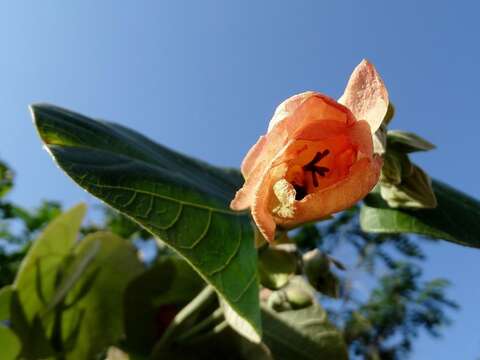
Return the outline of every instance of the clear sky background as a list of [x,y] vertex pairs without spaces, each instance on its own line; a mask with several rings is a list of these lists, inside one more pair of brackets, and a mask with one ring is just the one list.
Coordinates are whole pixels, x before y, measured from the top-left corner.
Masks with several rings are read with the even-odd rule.
[[[383,77],[398,111],[392,127],[417,132],[439,146],[436,151],[415,156],[415,160],[433,176],[479,198],[479,174],[480,116],[478,112],[480,75],[479,6],[478,1],[329,1],[162,1],[0,1],[0,154],[17,172],[17,185],[10,198],[26,206],[35,206],[43,199],[58,199],[68,206],[82,200],[92,205],[96,202],[59,171],[42,148],[32,125],[27,107],[31,102],[46,101],[92,116],[113,120],[135,129],[170,147],[220,165],[238,166],[248,149],[265,130],[275,106],[288,96],[307,90],[317,90],[339,98],[352,69],[365,57],[374,63]],[[440,341],[424,336],[416,343],[412,359],[473,360],[480,356],[480,285],[480,251],[443,242],[432,245],[421,241],[428,254],[424,278],[445,277],[454,283],[449,293],[462,307]]]

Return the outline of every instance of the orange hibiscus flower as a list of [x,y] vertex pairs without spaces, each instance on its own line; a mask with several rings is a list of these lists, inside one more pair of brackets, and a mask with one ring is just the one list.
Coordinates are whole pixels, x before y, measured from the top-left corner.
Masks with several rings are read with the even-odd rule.
[[231,208],[235,210],[243,210],[251,208],[253,218],[264,237],[269,241],[273,241],[277,225],[285,229],[289,229],[306,222],[322,219],[331,214],[348,208],[368,194],[378,181],[383,159],[378,154],[374,154],[372,136],[380,126],[388,109],[388,95],[382,80],[372,64],[364,60],[355,69],[351,76],[344,93],[338,102],[325,95],[315,92],[306,92],[291,97],[278,106],[270,122],[267,134],[261,136],[257,142],[249,151],[243,161],[241,169],[245,182],[231,203]]

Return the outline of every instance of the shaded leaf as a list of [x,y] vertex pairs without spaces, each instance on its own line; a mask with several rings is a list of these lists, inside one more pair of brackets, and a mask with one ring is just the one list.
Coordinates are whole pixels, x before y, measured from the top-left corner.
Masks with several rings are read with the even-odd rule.
[[395,130],[389,130],[387,134],[387,146],[390,148],[403,153],[409,153],[417,151],[426,151],[430,150],[435,149],[435,145],[416,134],[407,131]]
[[404,131],[396,130],[389,130],[387,134],[387,146],[403,153],[409,153],[417,151],[426,151],[434,149],[436,147],[432,143],[413,133]]
[[[89,261],[89,266],[85,268],[83,274],[68,293],[65,303],[73,303],[62,315],[62,338],[64,342],[74,333],[79,333],[75,341],[70,341],[73,346],[69,349],[63,349],[67,352],[66,359],[91,359],[100,351],[119,340],[123,333],[123,300],[124,292],[129,281],[142,271],[143,267],[138,259],[135,248],[128,242],[110,233],[99,232],[88,235],[79,243],[74,252],[75,260],[72,266],[73,272],[67,275],[73,276],[81,264],[85,263],[84,258],[95,254],[93,260]],[[76,296],[78,292],[85,292],[84,282],[89,282],[87,292],[81,297]],[[90,274],[97,274],[92,278]]]
[[45,308],[46,304],[46,299],[51,299],[56,290],[56,280],[60,266],[67,256],[69,255],[74,244],[77,239],[80,226],[85,214],[86,208],[84,204],[80,204],[59,216],[48,225],[42,233],[35,241],[22,262],[13,286],[18,292],[19,300],[23,307],[28,322],[31,322],[35,315]]
[[157,263],[131,281],[126,290],[124,299],[126,340],[126,346],[136,352],[148,355],[153,346],[168,326],[171,320],[181,308],[198,294],[205,284],[193,269],[182,259],[175,256],[166,256],[160,258]]
[[388,233],[414,233],[447,240],[467,246],[480,247],[480,221],[480,202],[465,194],[439,181],[433,180],[432,184],[439,205],[434,209],[421,209],[417,210],[395,209],[390,208],[378,193],[371,193],[366,199],[365,204],[362,208],[360,218],[362,229],[367,232]]
[[253,233],[249,218],[245,215],[230,211],[229,203],[242,181],[238,171],[221,169],[187,157],[154,143],[140,134],[115,124],[89,119],[81,115],[49,105],[33,105],[32,111],[37,128],[49,151],[61,168],[81,186],[116,209],[132,218],[181,254],[219,293],[229,304],[234,311],[254,328],[257,334],[261,333],[256,266],[256,252],[253,241]]
[[44,328],[37,314],[33,318],[29,323],[21,303],[20,304],[18,293],[14,290],[11,295],[10,312],[10,323],[12,329],[21,341],[22,344],[21,357],[27,359],[39,359],[47,358],[54,355],[54,351],[50,345]]
[[380,180],[381,180],[381,183],[385,183],[393,185],[397,185],[401,183],[403,178],[407,177],[411,175],[413,171],[413,166],[407,154],[396,151],[389,149],[384,156],[384,162],[382,168]]
[[[100,243],[97,242],[89,248],[87,252],[80,257],[77,261],[71,261],[68,268],[66,268],[62,277],[58,282],[55,292],[50,300],[48,300],[48,304],[47,311],[51,310],[60,304],[65,305],[64,301],[67,295],[78,282],[82,276],[84,276],[87,269],[93,262],[100,248]],[[89,277],[85,277],[83,283],[89,284],[96,279]],[[81,291],[77,292],[77,298],[79,293],[84,294],[91,286],[83,286]],[[96,276],[100,269],[98,267],[95,272],[91,272],[91,274]],[[75,299],[70,301],[75,304]]]
[[11,299],[13,291],[14,291],[12,286],[6,286],[0,289],[0,322],[3,321],[8,320],[10,317],[10,313]]
[[419,167],[417,165],[411,164],[411,171],[409,175],[402,174],[401,180],[398,184],[394,184],[383,181],[380,184],[380,192],[382,196],[387,202],[390,207],[395,208],[435,208],[437,205],[437,201],[432,187],[431,178]]
[[318,305],[314,305],[304,309],[287,311],[279,313],[274,312],[266,308],[262,308],[262,319],[264,334],[264,341],[271,351],[275,360],[310,360],[327,359],[344,360],[348,358],[347,350],[341,334],[334,326],[329,323],[325,311]]
[[297,268],[297,264],[298,260],[296,255],[294,252],[279,248],[276,248],[269,246],[260,250],[258,264],[260,280],[265,287],[275,290],[280,288],[287,284],[288,280],[294,275]]
[[268,307],[278,312],[290,310],[301,309],[308,307],[314,304],[315,293],[315,289],[306,282],[303,276],[298,275],[290,278],[288,285],[277,291],[271,292],[269,295],[265,294]]
[[2,360],[15,360],[20,353],[21,349],[21,345],[20,341],[12,330],[7,327],[0,324],[0,353]]
[[[209,316],[218,309],[218,303],[216,294],[212,286],[206,286],[200,293],[176,314],[174,319],[170,324],[160,339],[155,345],[150,356],[153,359],[163,359],[164,357],[168,358],[165,353],[175,352],[178,350],[186,356],[189,351],[184,346],[177,343],[177,339],[181,337],[186,332],[191,332],[191,329],[204,320],[206,316]],[[200,329],[201,331],[205,329]]]
[[335,262],[327,255],[321,252],[317,248],[308,252],[303,256],[304,268],[304,272],[311,286],[321,293],[331,297],[338,298],[340,295],[340,282],[331,269],[331,265],[337,266],[337,262]]

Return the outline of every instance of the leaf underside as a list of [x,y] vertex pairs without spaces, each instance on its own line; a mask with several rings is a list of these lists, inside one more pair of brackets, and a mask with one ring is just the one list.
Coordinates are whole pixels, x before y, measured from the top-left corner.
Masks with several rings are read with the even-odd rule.
[[480,220],[480,202],[457,190],[437,180],[433,180],[432,184],[439,205],[433,209],[410,210],[389,208],[378,192],[374,192],[368,196],[361,211],[361,226],[364,231],[383,233],[415,233],[435,238],[439,238],[467,246],[480,248]]
[[261,332],[256,265],[256,255],[251,224],[247,215],[233,212],[229,209],[229,203],[242,181],[240,174],[234,170],[218,168],[177,153],[153,142],[140,134],[116,124],[92,119],[51,105],[39,104],[31,107],[37,129],[48,150],[60,167],[79,185],[106,203],[137,222],[175,250],[187,260],[207,282],[211,284],[239,316],[247,321],[260,336]]

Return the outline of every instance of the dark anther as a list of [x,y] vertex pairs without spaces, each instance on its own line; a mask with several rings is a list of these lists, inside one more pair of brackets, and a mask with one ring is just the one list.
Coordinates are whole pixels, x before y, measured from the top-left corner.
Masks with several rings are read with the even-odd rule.
[[307,192],[306,187],[299,185],[295,184],[293,185],[296,192],[295,199],[296,200],[298,201],[303,199],[307,194]]
[[331,152],[327,149],[321,152],[317,152],[313,159],[310,162],[303,166],[304,171],[310,171],[312,174],[312,180],[314,187],[318,187],[319,183],[318,182],[317,174],[321,176],[323,178],[330,169],[326,167],[319,166],[315,165]]

